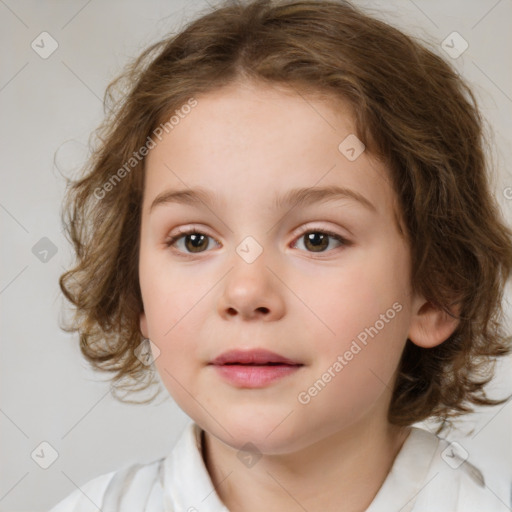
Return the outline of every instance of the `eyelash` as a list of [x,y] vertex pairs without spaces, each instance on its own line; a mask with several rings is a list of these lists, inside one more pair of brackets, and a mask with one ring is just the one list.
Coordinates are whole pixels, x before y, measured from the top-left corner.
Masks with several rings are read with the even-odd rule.
[[[343,246],[349,247],[352,243],[338,234],[329,230],[324,229],[308,228],[308,229],[299,234],[295,239],[295,243],[305,235],[311,233],[318,233],[330,236],[340,243]],[[193,227],[188,229],[178,231],[175,235],[165,240],[164,245],[169,248],[177,242],[178,240],[187,235],[194,234],[204,235],[212,239],[214,238]],[[189,253],[185,252],[184,254],[180,251],[176,251],[181,255],[185,257],[201,253]],[[318,253],[311,251],[305,251],[313,254],[322,254],[332,252],[332,248],[330,251],[321,251]],[[202,252],[208,252],[207,250]]]

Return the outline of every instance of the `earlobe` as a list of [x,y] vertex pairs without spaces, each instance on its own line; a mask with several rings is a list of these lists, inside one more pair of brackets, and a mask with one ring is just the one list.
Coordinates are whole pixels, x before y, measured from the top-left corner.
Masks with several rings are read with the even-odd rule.
[[144,338],[149,338],[149,336],[147,326],[147,321],[146,316],[144,312],[140,313],[140,330]]
[[460,305],[457,305],[451,308],[452,316],[429,302],[424,300],[413,312],[408,338],[415,344],[423,348],[432,348],[441,344],[453,334],[459,324]]

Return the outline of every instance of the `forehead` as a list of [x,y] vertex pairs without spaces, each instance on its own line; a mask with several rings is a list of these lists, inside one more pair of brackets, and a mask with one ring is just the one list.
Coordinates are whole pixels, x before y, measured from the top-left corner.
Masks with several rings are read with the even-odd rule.
[[181,189],[198,186],[212,191],[218,201],[243,207],[250,203],[276,203],[276,196],[284,196],[290,189],[323,186],[336,186],[348,188],[365,197],[379,210],[385,208],[392,190],[385,190],[388,181],[387,170],[364,150],[355,160],[350,160],[342,150],[344,141],[357,141],[350,105],[337,98],[306,95],[288,88],[247,84],[236,84],[196,97],[197,104],[159,141],[146,157],[144,207],[147,211],[153,199],[165,189]]

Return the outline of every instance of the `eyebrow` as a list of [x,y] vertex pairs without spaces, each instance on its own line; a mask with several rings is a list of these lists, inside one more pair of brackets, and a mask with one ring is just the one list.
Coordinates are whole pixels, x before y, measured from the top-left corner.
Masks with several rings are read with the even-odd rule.
[[[275,210],[286,209],[292,207],[302,207],[317,203],[335,200],[350,199],[377,214],[375,206],[369,200],[359,193],[351,189],[334,185],[323,187],[301,188],[289,190],[283,195],[274,196],[273,206]],[[218,196],[202,187],[196,187],[180,190],[168,190],[163,192],[156,197],[150,206],[149,213],[151,213],[156,206],[175,203],[187,205],[193,205],[200,206],[202,203],[211,206],[218,201]]]

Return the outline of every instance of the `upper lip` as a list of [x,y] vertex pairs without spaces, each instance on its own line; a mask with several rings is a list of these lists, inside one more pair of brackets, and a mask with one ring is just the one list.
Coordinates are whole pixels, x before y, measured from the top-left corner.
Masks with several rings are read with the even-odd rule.
[[291,365],[303,365],[300,362],[286,358],[276,353],[263,349],[258,348],[258,349],[245,350],[237,349],[227,351],[221,354],[209,363],[215,365],[220,365],[232,363],[247,364],[258,364],[279,363]]

